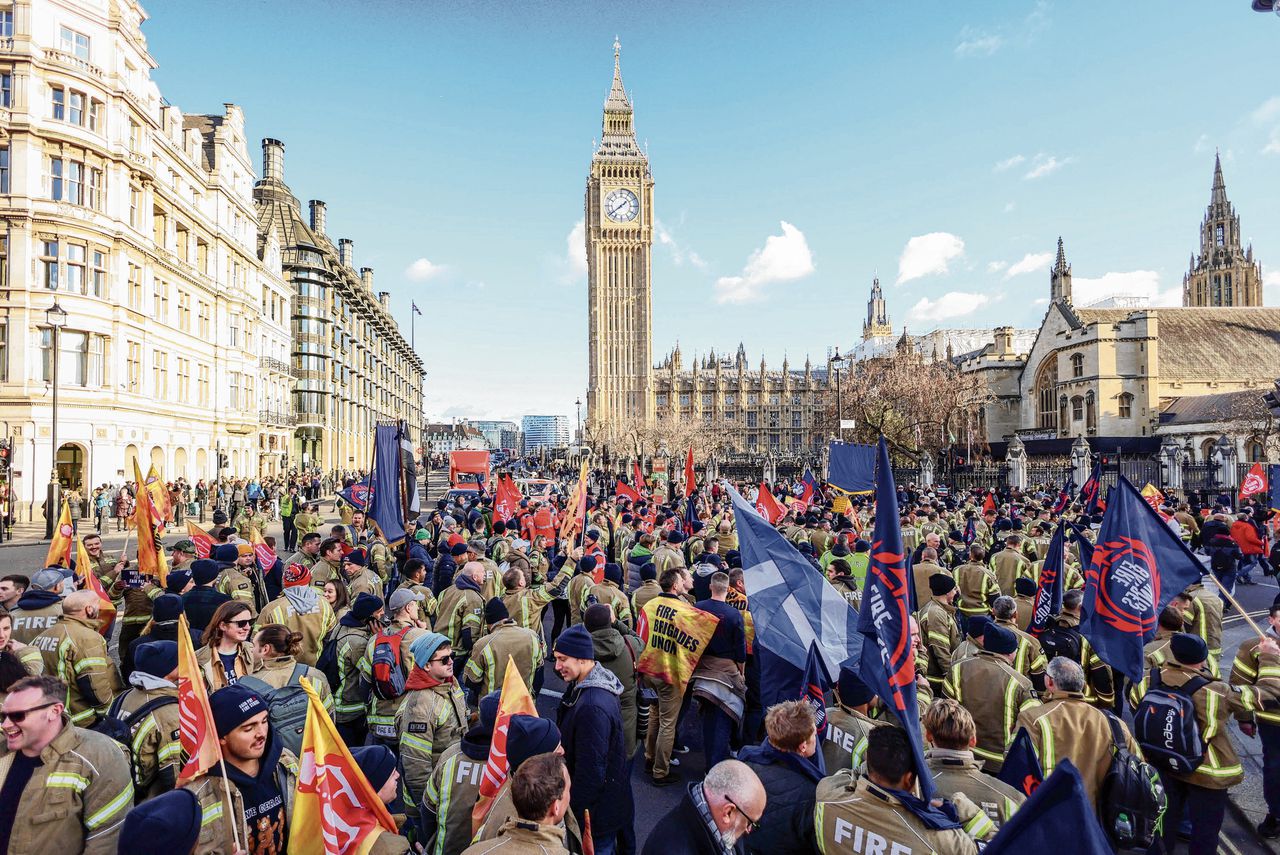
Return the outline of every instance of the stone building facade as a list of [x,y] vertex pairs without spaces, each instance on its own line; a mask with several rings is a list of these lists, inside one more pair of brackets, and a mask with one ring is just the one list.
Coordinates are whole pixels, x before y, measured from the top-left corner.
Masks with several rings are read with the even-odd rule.
[[1200,228],[1200,246],[1198,254],[1192,253],[1189,271],[1184,278],[1183,306],[1191,307],[1242,307],[1263,305],[1261,264],[1254,259],[1252,246],[1242,247],[1240,219],[1227,196],[1219,157],[1215,157],[1215,164],[1210,201]]
[[[279,471],[288,437],[286,413],[291,382],[287,365],[289,292],[274,248],[258,244],[242,112],[232,104],[214,116],[185,116],[162,98],[150,74],[155,65],[140,27],[146,15],[134,0],[84,0],[56,3],[18,1],[0,6],[0,345],[0,424],[15,446],[10,476],[20,516],[40,507],[54,462],[52,364],[58,363],[57,475],[65,487],[84,489],[132,475],[131,459],[192,480],[216,475],[218,451],[228,456],[228,475]],[[55,353],[47,311],[56,302],[66,314]]]

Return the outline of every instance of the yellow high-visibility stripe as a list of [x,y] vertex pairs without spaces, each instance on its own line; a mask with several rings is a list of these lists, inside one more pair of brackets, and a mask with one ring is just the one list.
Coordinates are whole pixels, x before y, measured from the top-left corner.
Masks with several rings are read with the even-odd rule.
[[105,824],[118,813],[132,805],[134,793],[132,784],[130,781],[124,789],[110,802],[85,820],[85,825],[89,830],[93,830]]

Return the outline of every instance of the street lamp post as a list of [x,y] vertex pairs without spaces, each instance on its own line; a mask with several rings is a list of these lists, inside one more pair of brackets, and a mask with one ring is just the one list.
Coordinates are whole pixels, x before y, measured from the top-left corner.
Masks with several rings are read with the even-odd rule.
[[51,473],[46,495],[46,538],[52,540],[60,513],[60,488],[56,459],[59,447],[57,418],[58,414],[60,329],[67,324],[67,313],[54,299],[55,303],[46,311],[46,319],[51,332],[51,374],[52,396],[51,421]]
[[581,419],[581,402],[580,397],[575,400],[575,411],[577,422],[577,428],[575,437],[577,444],[581,445],[583,440],[582,436]]
[[837,398],[837,435],[842,443],[844,439],[843,426],[841,367],[842,358],[837,346],[835,353],[829,361],[834,364]]

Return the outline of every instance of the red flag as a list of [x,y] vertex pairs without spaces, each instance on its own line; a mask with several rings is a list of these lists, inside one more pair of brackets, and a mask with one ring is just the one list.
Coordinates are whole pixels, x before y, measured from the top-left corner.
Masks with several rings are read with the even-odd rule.
[[482,772],[477,800],[472,810],[472,825],[473,833],[479,830],[487,815],[499,790],[508,777],[509,771],[506,753],[508,728],[512,715],[523,715],[538,716],[535,704],[522,677],[510,656],[505,674],[487,762]]
[[212,548],[213,542],[213,538],[201,527],[195,523],[188,520],[186,522],[187,534],[195,546],[197,558],[204,559],[208,558]]
[[649,487],[645,478],[639,461],[637,459],[634,463],[634,478],[637,489],[644,491],[648,491]]
[[626,498],[634,502],[642,501],[642,497],[635,489],[621,481],[617,481],[615,489],[615,497],[620,498]]
[[115,606],[92,569],[92,563],[83,543],[83,537],[77,537],[76,542],[77,551],[76,564],[76,573],[80,581],[80,588],[94,591],[100,600],[99,607],[98,630],[105,637],[109,639],[112,625],[116,615],[116,610]]
[[692,446],[690,446],[687,455],[684,470],[684,478],[685,480],[684,493],[685,498],[695,493],[696,483]]
[[521,498],[521,493],[511,476],[505,474],[498,477],[495,496],[494,517],[506,523],[513,519],[518,509]]
[[773,525],[785,515],[785,510],[772,495],[766,483],[762,481],[759,488],[759,494],[756,501],[756,508],[759,514]]
[[996,504],[994,494],[988,491],[982,505],[984,513],[996,511]]
[[193,647],[185,615],[180,615],[178,634],[178,703],[180,740],[184,755],[189,758],[178,774],[177,783],[181,785],[206,772],[221,759],[216,730],[203,677]]
[[1265,473],[1261,463],[1255,462],[1242,482],[1238,496],[1243,499],[1265,492],[1267,488]]
[[256,561],[260,570],[265,572],[271,568],[277,560],[277,556],[272,547],[264,541],[258,529],[251,527],[249,533],[249,541],[252,546]]

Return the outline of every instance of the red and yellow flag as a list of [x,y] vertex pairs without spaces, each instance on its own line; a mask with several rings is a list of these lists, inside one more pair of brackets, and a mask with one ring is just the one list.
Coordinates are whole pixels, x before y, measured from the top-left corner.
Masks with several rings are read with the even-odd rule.
[[289,852],[293,855],[367,855],[382,834],[396,835],[398,831],[394,820],[372,786],[358,766],[308,679],[299,679],[309,698],[299,765],[300,769],[289,833]]
[[158,521],[161,527],[159,533],[163,535],[163,528],[166,521],[172,518],[172,503],[171,496],[164,482],[160,470],[152,463],[143,484],[150,495],[158,516]]
[[71,553],[74,542],[74,527],[71,521],[69,505],[64,499],[61,509],[60,516],[47,552],[44,567],[60,566],[66,568],[71,568]]
[[753,652],[754,636],[754,624],[753,617],[750,611],[748,597],[740,592],[736,588],[730,587],[727,592],[726,602],[741,612],[744,620],[744,631],[746,642],[746,651],[749,655]]
[[1161,491],[1151,483],[1147,483],[1141,491],[1141,495],[1152,508],[1159,513],[1165,498]]
[[164,528],[153,494],[143,483],[139,467],[135,458],[134,467],[137,490],[133,519],[136,534],[138,554],[138,568],[141,573],[157,578],[162,587],[167,582],[168,564],[160,538]]
[[510,656],[505,674],[487,763],[482,773],[477,801],[472,810],[472,826],[473,834],[479,831],[502,785],[507,779],[509,772],[506,750],[508,729],[511,717],[517,714],[538,717],[536,707],[523,678],[515,666],[514,658]]
[[257,528],[250,527],[248,541],[252,545],[256,561],[260,570],[265,572],[271,568],[277,559],[275,552],[265,541]]
[[581,465],[579,478],[566,509],[566,514],[559,531],[559,537],[561,541],[567,541],[573,538],[580,526],[585,524],[587,500],[587,480],[588,466],[585,458]]
[[77,537],[76,542],[76,574],[79,579],[79,588],[85,590],[93,590],[99,598],[99,624],[98,631],[105,637],[109,637],[111,633],[111,627],[116,615],[116,608],[92,568],[92,561],[83,543],[83,537]]
[[637,633],[646,645],[636,664],[637,673],[647,674],[673,686],[682,694],[718,624],[719,618],[681,600],[668,597],[655,597],[646,604],[637,620]]
[[181,786],[212,768],[221,760],[216,730],[203,677],[194,649],[186,616],[180,614],[178,636],[178,702],[180,741],[184,755],[188,758],[178,775],[177,784]]
[[200,526],[195,523],[188,520],[186,526],[188,536],[192,541],[195,547],[197,558],[202,559],[207,559],[211,551],[213,543],[213,538]]

